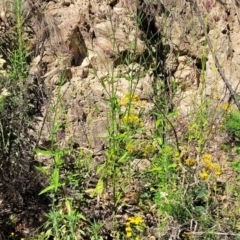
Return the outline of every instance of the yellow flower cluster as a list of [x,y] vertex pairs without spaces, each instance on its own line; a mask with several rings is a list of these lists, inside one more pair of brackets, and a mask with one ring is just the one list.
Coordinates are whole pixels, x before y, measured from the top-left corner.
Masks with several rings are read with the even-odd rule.
[[128,226],[125,228],[126,234],[126,235],[128,238],[132,236],[132,230],[130,226]]
[[192,166],[196,165],[197,162],[196,159],[192,158],[188,158],[185,160],[185,164],[189,167],[194,167]]
[[[139,117],[140,108],[146,105],[146,101],[142,101],[137,94],[135,94],[128,92],[123,98],[119,99],[118,100],[119,105],[122,107],[130,106],[128,107],[130,107],[129,112],[131,112],[123,116],[122,121],[125,124],[129,124],[135,126],[143,126],[143,122],[142,121]],[[124,112],[126,110],[125,108]]]
[[[126,227],[125,229],[127,238],[129,238],[136,234],[136,232],[134,230],[134,224],[136,229],[137,226],[142,227],[144,227],[144,223],[142,217],[138,216],[135,217],[129,217],[126,223]],[[139,240],[139,236],[136,236],[135,240]]]
[[142,217],[138,216],[134,217],[129,217],[127,222],[126,225],[128,225],[133,224],[138,225],[142,223],[143,223],[143,221]]
[[214,177],[219,177],[222,173],[220,165],[216,163],[212,162],[212,155],[210,154],[204,154],[201,159],[201,161],[203,166],[202,171],[200,174],[200,178],[204,179],[205,180],[209,178],[210,174],[213,174]]
[[146,101],[142,100],[140,100],[139,96],[137,94],[133,94],[129,92],[128,92],[124,97],[118,100],[119,105],[122,106],[128,106],[126,105],[131,104],[133,106],[139,107],[144,106],[146,105]]
[[128,124],[136,126],[143,125],[143,124],[141,120],[137,115],[133,114],[131,114],[123,116],[122,121],[124,124]]
[[125,148],[129,153],[133,153],[137,150],[135,145],[132,143],[128,143]]
[[141,154],[145,157],[148,157],[155,153],[157,149],[157,145],[154,141],[153,143],[146,143],[143,148],[143,154]]
[[209,175],[207,172],[202,172],[199,174],[200,178],[202,178],[204,180],[208,179]]

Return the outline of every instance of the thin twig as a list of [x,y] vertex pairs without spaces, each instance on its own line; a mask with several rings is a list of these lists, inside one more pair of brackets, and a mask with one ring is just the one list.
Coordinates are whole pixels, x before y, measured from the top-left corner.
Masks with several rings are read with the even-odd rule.
[[[220,236],[240,236],[239,234],[231,233],[217,232],[211,232],[212,234]],[[190,232],[191,235],[195,235],[199,236],[207,234],[207,232]]]

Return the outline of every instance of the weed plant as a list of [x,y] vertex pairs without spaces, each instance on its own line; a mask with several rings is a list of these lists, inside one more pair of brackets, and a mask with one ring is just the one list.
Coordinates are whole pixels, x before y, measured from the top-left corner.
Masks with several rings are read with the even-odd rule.
[[[128,80],[129,84],[129,91],[121,98],[117,98],[117,89],[118,81],[113,68],[109,73],[107,79],[101,82],[104,89],[108,97],[106,100],[110,105],[108,135],[107,157],[105,163],[99,166],[97,172],[100,173],[100,178],[96,187],[95,192],[100,197],[110,186],[112,188],[114,208],[113,215],[118,213],[118,210],[124,207],[125,197],[131,190],[130,182],[135,182],[142,175],[142,179],[140,184],[151,186],[150,188],[143,188],[141,193],[136,193],[141,195],[143,205],[146,210],[150,209],[152,204],[156,204],[158,210],[164,214],[174,215],[179,207],[173,200],[180,193],[177,189],[177,176],[176,174],[177,164],[172,161],[174,147],[164,141],[164,136],[169,128],[169,120],[168,116],[170,108],[169,99],[168,95],[162,95],[167,89],[171,90],[171,83],[163,77],[164,56],[160,59],[159,52],[162,46],[161,40],[158,32],[152,32],[152,26],[148,23],[148,14],[141,10],[136,21],[136,31],[144,30],[146,35],[145,41],[147,48],[145,53],[138,58],[138,63],[141,67],[137,71],[133,68],[136,57],[136,45],[132,45],[131,48],[121,61],[122,66],[128,69],[127,74],[121,76]],[[157,124],[155,129],[156,133],[146,139],[140,139],[137,136],[146,134],[146,130],[144,120],[144,106],[148,103],[140,98],[135,92],[140,79],[150,68],[154,76],[155,88],[155,93],[154,98],[158,106],[154,111]],[[129,225],[125,228],[125,233],[119,233],[120,239],[131,238],[129,239],[141,238],[144,234],[143,226],[138,226],[133,230],[134,227]],[[151,164],[150,170],[145,171],[141,173],[134,174],[132,167],[132,163],[135,158],[148,159]],[[145,226],[143,217],[140,222]],[[158,109],[163,109],[163,111],[158,111]],[[163,199],[167,200],[163,204]],[[114,49],[115,42],[112,44]],[[154,44],[155,50],[152,49]],[[95,74],[97,77],[97,70]],[[136,235],[139,230],[140,232]]]
[[16,41],[15,46],[16,44],[16,49],[10,51],[8,55],[11,68],[11,70],[9,73],[9,77],[14,80],[20,80],[19,83],[24,83],[26,80],[28,74],[27,71],[28,65],[27,61],[28,53],[26,49],[26,46],[25,41],[23,37],[23,24],[24,22],[22,8],[22,0],[15,0],[13,3],[13,8],[15,12],[16,20],[15,24],[16,30]]
[[[76,201],[81,201],[82,193],[82,186],[84,178],[84,168],[79,157],[81,154],[76,152],[74,153],[72,148],[64,150],[59,145],[57,141],[57,134],[66,123],[61,118],[65,113],[62,102],[61,87],[66,80],[63,72],[60,76],[59,85],[57,91],[56,101],[49,106],[52,115],[49,116],[50,128],[50,135],[49,133],[50,144],[49,149],[35,149],[36,155],[40,154],[49,157],[53,162],[49,167],[36,167],[36,169],[47,176],[47,186],[38,194],[47,194],[51,200],[51,209],[46,215],[47,219],[41,236],[45,239],[52,238],[57,240],[64,239],[75,240],[85,233],[81,230],[80,223],[86,220],[84,216],[79,211]],[[73,195],[67,192],[71,192],[74,191]]]
[[27,81],[27,71],[28,67],[27,60],[27,52],[25,49],[25,43],[23,39],[23,29],[22,6],[21,0],[17,0],[13,2],[13,7],[16,18],[14,19],[16,30],[16,34],[12,40],[14,48],[10,49],[5,55],[8,55],[8,59],[10,64],[8,68],[7,75],[0,77],[0,87],[1,91],[0,104],[0,158],[1,192],[0,196],[2,200],[0,217],[1,227],[1,234],[8,237],[12,231],[14,237],[19,239],[22,235],[21,231],[16,231],[18,225],[25,219],[33,218],[33,216],[46,208],[46,196],[39,197],[38,194],[41,188],[40,181],[40,177],[33,168],[35,164],[32,150],[35,143],[35,141],[29,132],[33,125],[33,114],[38,114],[41,100],[35,97],[41,90],[35,85]]

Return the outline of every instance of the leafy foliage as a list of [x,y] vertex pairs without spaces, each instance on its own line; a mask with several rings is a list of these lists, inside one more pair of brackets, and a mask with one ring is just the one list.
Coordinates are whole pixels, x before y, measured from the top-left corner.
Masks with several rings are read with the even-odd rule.
[[231,111],[225,122],[225,124],[227,131],[232,134],[232,135],[237,137],[240,138],[240,112],[238,111]]

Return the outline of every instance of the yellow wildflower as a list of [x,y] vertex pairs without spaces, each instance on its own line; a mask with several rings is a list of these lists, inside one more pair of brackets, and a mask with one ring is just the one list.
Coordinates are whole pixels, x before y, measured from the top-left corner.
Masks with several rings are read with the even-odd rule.
[[128,221],[124,224],[128,227],[130,226],[130,222]]
[[155,152],[157,150],[156,143],[146,143],[144,147],[143,145],[143,156],[145,157],[149,156]]
[[124,106],[128,104],[129,100],[129,99],[125,97],[119,100],[118,101],[118,102],[120,106]]
[[138,225],[142,223],[143,223],[142,217],[138,216],[134,217],[130,217],[129,216],[128,221],[133,224]]
[[196,166],[196,159],[193,158],[189,158],[185,160],[185,164],[190,167],[194,166],[195,164]]
[[138,225],[142,223],[143,221],[141,217],[139,216],[138,215],[135,219],[135,224]]
[[139,236],[138,236],[134,239],[136,240],[140,240]]
[[132,96],[132,94],[128,92],[129,93],[125,94],[125,96],[119,100],[118,99],[118,103],[122,106],[125,106],[130,103],[134,105],[138,100],[139,102],[139,96],[137,94],[133,94]]
[[123,123],[128,124],[138,125],[142,125],[142,122],[138,116],[134,114],[128,114],[130,115],[125,115],[122,119]]
[[133,153],[135,149],[135,146],[131,143],[130,143],[126,145],[126,149],[128,152]]
[[205,169],[206,168],[208,170],[212,171],[214,168],[214,164],[211,160],[212,156],[211,154],[204,154],[201,159],[201,160],[203,164]]
[[132,101],[135,102],[140,100],[138,95],[136,94],[135,93],[132,97]]
[[204,154],[202,157],[202,161],[205,162],[209,162],[211,160],[212,156],[213,155],[206,153],[208,154]]
[[132,231],[131,226],[130,228],[129,226],[125,228],[126,234],[127,237],[131,237],[132,235]]
[[128,222],[133,223],[134,219],[134,217],[128,217]]
[[201,174],[200,172],[200,177],[204,180],[208,178],[209,176],[210,175],[206,172],[202,172]]
[[219,164],[215,164],[215,176],[220,176],[222,173],[221,168]]
[[139,95],[130,93],[129,92],[125,94],[125,96],[118,100],[119,105],[122,106],[128,106],[126,105],[131,104],[133,106],[139,107],[144,106],[148,103],[144,100],[140,100]]
[[[207,174],[214,173],[214,176],[217,177],[221,175],[222,173],[220,165],[211,161],[212,155],[210,154],[204,154],[202,157],[203,168],[204,168]],[[204,178],[203,176],[202,178]]]
[[214,168],[215,164],[213,162],[209,161],[209,162],[205,164],[205,168],[208,168],[211,172]]

